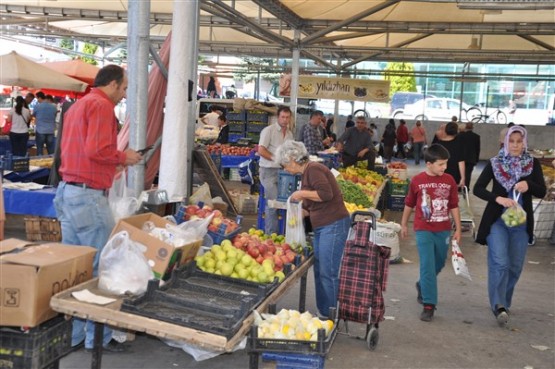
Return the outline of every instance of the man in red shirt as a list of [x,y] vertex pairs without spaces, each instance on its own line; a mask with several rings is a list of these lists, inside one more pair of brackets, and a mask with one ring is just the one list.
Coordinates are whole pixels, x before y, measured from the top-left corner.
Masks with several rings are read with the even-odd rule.
[[[117,150],[117,120],[114,113],[114,106],[125,97],[128,83],[126,73],[120,66],[108,65],[99,71],[94,82],[95,88],[87,95],[72,106],[64,116],[64,130],[61,142],[61,161],[60,172],[62,180],[59,184],[54,202],[62,230],[62,244],[94,246],[98,251],[94,259],[93,274],[97,275],[100,254],[115,224],[106,195],[112,184],[116,171],[137,163],[143,158],[140,154],[130,148],[123,152]],[[72,346],[80,345],[84,340],[85,349],[93,349],[94,329],[94,322],[74,319],[72,341]],[[125,349],[111,340],[113,332],[105,327],[103,345],[106,351],[120,352]]]

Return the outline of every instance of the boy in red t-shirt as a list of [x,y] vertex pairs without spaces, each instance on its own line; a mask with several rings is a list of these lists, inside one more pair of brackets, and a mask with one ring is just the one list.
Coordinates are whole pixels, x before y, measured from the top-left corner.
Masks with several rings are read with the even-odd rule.
[[415,207],[414,226],[417,247],[420,261],[420,279],[416,284],[418,295],[417,300],[425,306],[419,319],[428,322],[432,320],[438,299],[437,286],[437,276],[444,266],[449,248],[451,232],[450,213],[455,222],[455,230],[453,238],[460,243],[461,231],[460,213],[458,207],[458,197],[457,184],[451,175],[445,173],[450,153],[442,146],[438,144],[432,144],[424,153],[424,158],[426,165],[426,170],[413,177],[410,182],[409,191],[405,200],[405,205],[401,225],[401,238],[406,238],[408,234],[408,222],[411,212]]

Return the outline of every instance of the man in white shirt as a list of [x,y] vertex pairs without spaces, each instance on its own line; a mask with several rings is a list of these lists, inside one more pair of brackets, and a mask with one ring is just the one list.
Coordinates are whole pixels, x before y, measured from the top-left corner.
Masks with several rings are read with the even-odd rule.
[[218,128],[219,126],[218,117],[223,114],[220,110],[219,112],[217,105],[211,105],[210,108],[210,112],[205,115],[205,116],[200,119],[203,124]]
[[[264,189],[264,194],[266,201],[271,200],[276,200],[278,193],[278,176],[280,165],[272,159],[278,147],[286,141],[294,139],[293,133],[289,130],[289,125],[291,121],[291,111],[289,107],[280,107],[277,112],[278,118],[278,122],[263,129],[260,135],[258,150],[258,154],[260,155],[259,172],[260,181]],[[265,213],[265,234],[279,233],[277,209],[266,206]]]

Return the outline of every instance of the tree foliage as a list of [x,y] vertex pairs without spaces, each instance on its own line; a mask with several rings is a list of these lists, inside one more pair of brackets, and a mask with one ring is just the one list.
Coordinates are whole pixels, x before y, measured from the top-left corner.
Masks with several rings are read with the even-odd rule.
[[70,39],[65,38],[60,41],[60,48],[68,50],[74,50],[74,41]]
[[391,97],[395,92],[403,91],[401,92],[416,92],[416,79],[414,75],[414,66],[412,63],[396,62],[389,62],[384,70],[384,78],[390,81],[390,88],[389,92]]
[[279,73],[274,73],[272,70],[276,59],[267,58],[243,57],[240,65],[244,68],[239,71],[234,73],[234,79],[242,80],[248,83],[253,81],[260,75],[260,79],[274,83],[279,81],[280,75]]
[[[83,53],[91,55],[95,55],[96,52],[98,48],[98,45],[96,45],[89,43],[85,43],[83,46]],[[84,57],[82,56],[78,58],[82,60],[84,60],[83,61],[92,65],[97,65],[98,63],[95,58]]]

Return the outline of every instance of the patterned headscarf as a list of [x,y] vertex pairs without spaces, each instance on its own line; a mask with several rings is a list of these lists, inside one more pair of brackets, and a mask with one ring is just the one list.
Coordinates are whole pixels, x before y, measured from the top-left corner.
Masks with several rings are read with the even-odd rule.
[[[527,131],[523,127],[515,125],[508,130],[504,140],[504,146],[500,150],[497,156],[490,159],[492,166],[495,179],[509,192],[520,179],[531,174],[533,167],[533,159],[527,151]],[[519,156],[511,156],[509,153],[509,137],[513,132],[518,132],[522,134],[524,146],[523,151]]]

